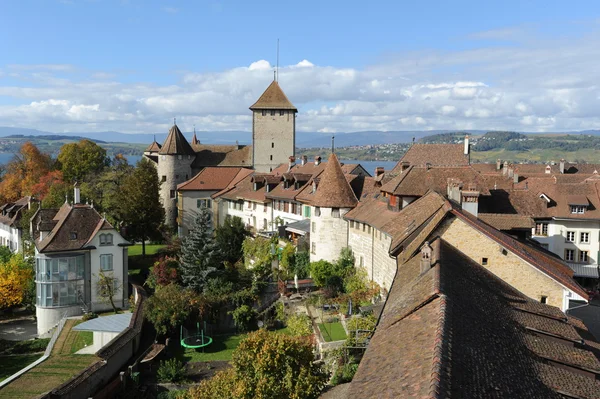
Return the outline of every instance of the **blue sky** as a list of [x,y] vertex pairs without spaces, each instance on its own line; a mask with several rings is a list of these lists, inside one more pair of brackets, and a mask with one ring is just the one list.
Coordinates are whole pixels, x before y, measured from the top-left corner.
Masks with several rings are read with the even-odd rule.
[[194,1],[27,0],[3,2],[0,29],[0,53],[0,126],[29,127],[59,132],[117,130],[127,132],[152,132],[164,130],[174,115],[187,130],[194,124],[201,130],[250,130],[249,106],[272,80],[272,67],[276,59],[276,38],[280,38],[280,84],[299,110],[298,130],[321,131],[460,129],[469,128],[541,131],[600,128],[598,91],[600,2],[505,1],[501,2],[463,1],[299,1]]

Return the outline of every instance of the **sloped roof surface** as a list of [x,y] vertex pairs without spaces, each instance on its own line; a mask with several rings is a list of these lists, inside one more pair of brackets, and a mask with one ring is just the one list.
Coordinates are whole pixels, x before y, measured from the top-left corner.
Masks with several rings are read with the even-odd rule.
[[159,152],[161,149],[161,145],[155,141],[153,141],[145,150],[145,152]]
[[249,108],[252,110],[269,109],[288,110],[292,110],[297,112],[297,108],[291,103],[279,85],[277,81],[273,81],[254,104]]
[[413,144],[400,160],[391,172],[395,173],[400,171],[402,162],[407,162],[411,165],[420,166],[425,166],[428,162],[432,166],[464,166],[469,165],[469,160],[468,156],[464,154],[464,144]]
[[502,231],[506,231],[514,229],[530,229],[535,227],[535,222],[531,217],[523,215],[513,214],[503,214],[483,213],[479,213],[478,218],[495,228]]
[[160,149],[159,154],[164,155],[195,155],[195,151],[194,151],[189,143],[180,130],[177,125],[173,125],[169,132],[167,137]]
[[323,172],[320,176],[320,180],[316,191],[311,201],[311,205],[323,207],[351,208],[357,205],[358,201],[342,170],[336,155],[332,153]]
[[196,158],[192,164],[192,168],[199,169],[203,167],[216,166],[225,166],[252,167],[252,146],[224,145],[211,145],[199,144],[197,145],[193,145],[193,148],[196,153]]
[[205,168],[189,180],[178,185],[177,188],[179,191],[202,190],[221,190],[227,187],[230,182],[236,177],[242,168],[236,167],[209,167]]
[[132,318],[133,313],[122,313],[113,315],[105,316],[86,321],[75,326],[71,329],[78,331],[86,331],[109,332],[120,333],[128,327]]
[[[482,267],[442,240],[437,240],[431,245],[439,247],[439,259],[433,259],[433,267],[421,275],[419,253],[404,264],[400,264],[380,321],[348,390],[347,398],[541,398],[562,398],[566,397],[600,398],[600,382],[593,376],[582,374],[583,369],[600,373],[600,362],[592,350],[598,343],[582,339],[585,326],[566,316],[556,308],[533,301]],[[544,333],[561,336],[575,337],[584,344],[578,347],[546,337]],[[532,328],[541,328],[542,334],[533,333]],[[545,359],[564,364],[548,363]]]

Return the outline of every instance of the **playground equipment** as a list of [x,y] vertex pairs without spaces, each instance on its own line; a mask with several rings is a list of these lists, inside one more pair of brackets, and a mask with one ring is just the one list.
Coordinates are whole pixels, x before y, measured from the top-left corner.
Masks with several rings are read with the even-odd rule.
[[200,329],[200,324],[201,323],[197,322],[197,327],[196,334],[192,333],[182,325],[180,329],[180,343],[182,347],[187,348],[195,349],[200,348],[204,348],[212,343],[212,338],[204,334],[206,327],[206,322],[204,322],[204,328]]

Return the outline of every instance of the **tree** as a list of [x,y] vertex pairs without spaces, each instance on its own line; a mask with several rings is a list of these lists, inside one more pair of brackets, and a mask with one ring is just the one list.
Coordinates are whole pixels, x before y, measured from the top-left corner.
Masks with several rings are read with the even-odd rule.
[[323,287],[327,286],[331,278],[336,275],[336,268],[334,264],[325,260],[319,260],[310,264],[310,273],[314,283],[319,287]]
[[163,287],[157,287],[155,294],[149,297],[145,304],[144,311],[144,316],[152,323],[159,334],[167,334],[170,330],[178,327],[189,317],[197,298],[191,290],[183,289],[174,283]]
[[0,264],[0,309],[4,309],[22,304],[26,298],[31,289],[33,282],[34,275],[32,262],[24,260],[20,254],[14,254],[7,259],[5,253]]
[[114,302],[114,296],[122,289],[122,285],[119,280],[119,279],[109,274],[104,273],[104,271],[100,271],[96,285],[97,294],[101,301],[111,305],[115,314],[119,312]]
[[191,389],[187,395],[188,399],[204,398],[209,399],[221,399],[225,398],[240,399],[312,399],[318,397],[326,382],[327,376],[320,367],[314,363],[313,346],[313,340],[307,337],[293,337],[264,330],[259,330],[248,335],[233,353],[232,358],[233,371],[218,372],[212,379],[203,381],[200,385]]
[[3,176],[3,180],[0,184],[0,197],[3,202],[10,202],[15,201],[24,196],[32,194],[32,188],[39,183],[40,179],[52,169],[52,160],[50,155],[40,152],[38,148],[30,142],[25,142],[11,161],[6,166],[6,170]]
[[251,234],[249,232],[244,225],[242,219],[236,216],[232,217],[228,216],[222,226],[216,228],[215,233],[216,240],[220,247],[223,254],[223,260],[233,264],[242,258],[243,254],[242,244],[243,244],[245,238]]
[[106,150],[90,140],[85,139],[76,143],[64,144],[61,148],[57,158],[61,166],[64,178],[68,182],[74,182],[76,181],[83,182],[86,176],[95,173],[100,173],[105,167],[109,165],[110,160],[106,155]]
[[212,234],[211,227],[211,212],[207,209],[201,209],[197,214],[188,236],[184,238],[182,243],[180,261],[181,276],[184,285],[193,289],[198,293],[202,292],[204,286],[210,274],[219,269],[222,256],[219,246]]
[[165,286],[170,284],[179,282],[178,269],[179,264],[176,259],[169,257],[161,257],[159,261],[155,262],[148,278],[145,283],[149,287],[154,289],[159,286]]
[[122,199],[123,221],[126,227],[126,235],[129,239],[142,242],[142,255],[145,256],[145,242],[147,239],[160,237],[159,229],[164,220],[165,214],[159,196],[159,187],[160,183],[154,166],[148,160],[142,159],[137,163],[133,172],[126,177],[124,185],[121,187]]
[[233,311],[229,312],[233,317],[234,323],[238,330],[238,331],[243,332],[252,331],[250,330],[256,329],[257,321],[257,314],[255,310],[249,305],[243,304],[237,308]]

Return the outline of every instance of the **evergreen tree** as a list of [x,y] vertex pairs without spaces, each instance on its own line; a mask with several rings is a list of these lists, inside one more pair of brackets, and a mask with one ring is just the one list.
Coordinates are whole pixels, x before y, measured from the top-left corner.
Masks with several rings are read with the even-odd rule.
[[207,209],[200,209],[195,219],[194,223],[187,237],[184,238],[182,243],[180,260],[181,277],[184,285],[197,291],[201,292],[210,274],[218,269],[223,256],[215,239],[212,234],[211,227],[211,212]]
[[223,260],[234,264],[242,258],[243,254],[242,244],[243,244],[245,238],[251,234],[249,232],[244,225],[241,218],[236,216],[232,217],[228,216],[225,220],[223,226],[217,227],[215,234],[216,240],[223,253]]
[[124,224],[126,227],[126,235],[128,239],[142,242],[142,255],[145,255],[145,240],[161,237],[159,229],[163,223],[165,216],[164,209],[160,201],[159,192],[159,188],[160,182],[155,168],[148,160],[142,159],[137,164],[132,173],[125,180],[125,184],[121,186],[122,200],[122,215]]

